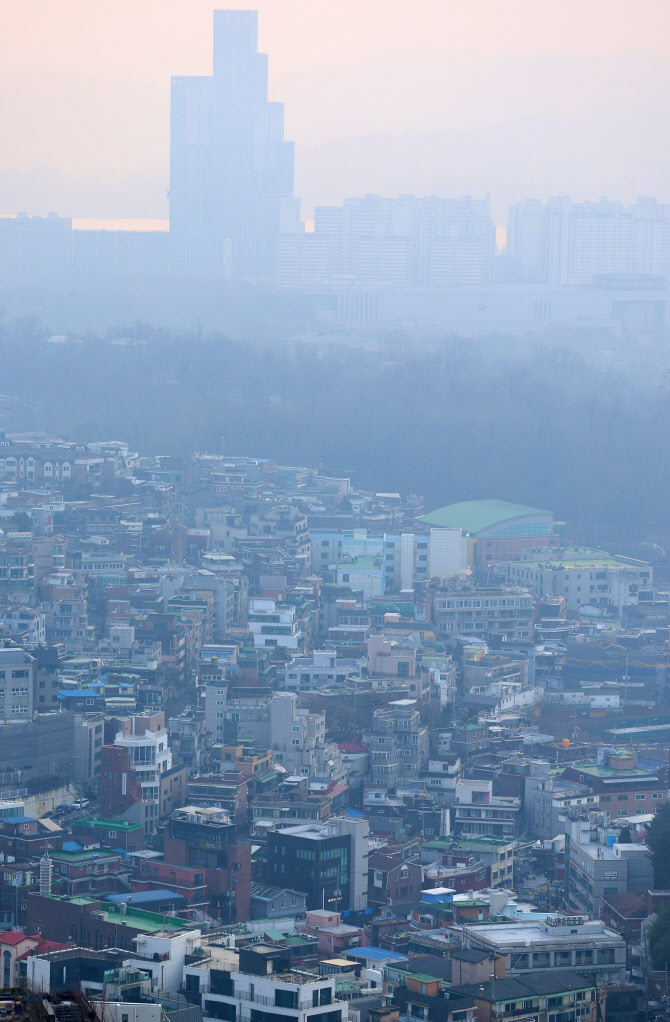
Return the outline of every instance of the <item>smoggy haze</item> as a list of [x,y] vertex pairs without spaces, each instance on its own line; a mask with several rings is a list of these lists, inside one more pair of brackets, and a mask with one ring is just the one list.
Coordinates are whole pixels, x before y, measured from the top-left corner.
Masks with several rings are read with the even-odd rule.
[[[670,159],[665,123],[670,70],[666,44],[670,13],[666,2],[521,2],[419,0],[413,4],[311,0],[259,0],[258,7],[261,48],[270,54],[270,95],[286,103],[286,137],[296,140],[296,189],[308,211],[315,201],[334,202],[351,193],[491,193],[495,215],[502,220],[506,203],[525,196],[570,193],[576,198],[598,198],[603,192],[626,201],[646,192],[667,201]],[[211,72],[211,3],[197,0],[91,2],[87,0],[6,3],[0,52],[0,191],[2,212],[55,210],[77,216],[164,216],[167,210],[170,75]]]

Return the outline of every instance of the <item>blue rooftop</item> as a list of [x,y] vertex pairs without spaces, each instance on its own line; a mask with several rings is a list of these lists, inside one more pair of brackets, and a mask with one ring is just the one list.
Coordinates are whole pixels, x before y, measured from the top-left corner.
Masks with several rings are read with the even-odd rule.
[[78,698],[82,696],[95,697],[100,694],[90,689],[77,689],[75,690],[61,690],[58,694],[58,698],[62,698],[66,697],[73,698]]
[[34,818],[26,816],[0,816],[0,820],[10,823],[25,823],[36,822]]
[[367,946],[362,948],[348,949],[344,952],[345,957],[352,957],[380,961],[388,960],[397,961],[402,961],[407,960],[407,956],[396,952],[373,946]]

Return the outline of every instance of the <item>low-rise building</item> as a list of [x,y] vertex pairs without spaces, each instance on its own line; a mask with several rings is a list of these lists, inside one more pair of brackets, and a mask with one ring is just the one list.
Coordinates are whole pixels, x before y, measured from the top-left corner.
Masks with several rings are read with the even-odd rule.
[[455,786],[453,805],[451,809],[453,831],[456,837],[495,837],[509,841],[521,831],[520,798],[493,795],[493,782],[489,780],[458,779]]
[[298,917],[304,915],[306,908],[307,895],[303,892],[280,886],[253,881],[250,888],[251,906],[251,919],[268,919]]
[[360,665],[358,660],[351,658],[340,658],[333,650],[322,650],[313,652],[310,656],[294,657],[284,668],[284,688],[299,693],[315,691],[322,687],[332,687],[343,683],[350,677],[360,674]]
[[248,1017],[269,1022],[347,1022],[347,1004],[336,1000],[336,979],[302,969],[294,971],[291,966],[291,956],[288,948],[258,944],[250,948],[241,948],[237,957],[229,953],[227,961],[218,956],[207,957],[196,965],[187,965],[184,970],[184,982],[188,998],[200,1004],[205,1017],[228,1019]]
[[472,998],[478,1022],[513,1019],[517,1022],[556,1022],[564,1018],[584,1022],[596,1022],[599,1010],[597,990],[594,981],[572,970],[556,974],[541,973],[524,975],[520,977],[486,978],[480,982],[454,986],[453,993]]
[[583,915],[566,916],[548,915],[544,921],[519,921],[507,923],[484,923],[480,925],[467,925],[463,927],[463,942],[465,946],[504,956],[507,976],[522,976],[547,970],[554,973],[578,971],[597,980],[599,984],[617,983],[625,981],[626,961],[626,943],[620,935],[609,929],[599,920],[591,920]]
[[303,648],[304,637],[293,605],[268,598],[254,597],[249,600],[248,626],[253,636],[254,646],[261,648],[281,648],[291,651],[297,651]]
[[653,865],[648,847],[643,843],[616,843],[614,834],[607,836],[605,832],[592,834],[588,820],[566,822],[566,865],[565,898],[568,905],[577,912],[585,912],[596,918],[601,916],[604,896],[631,891],[642,895],[653,887]]

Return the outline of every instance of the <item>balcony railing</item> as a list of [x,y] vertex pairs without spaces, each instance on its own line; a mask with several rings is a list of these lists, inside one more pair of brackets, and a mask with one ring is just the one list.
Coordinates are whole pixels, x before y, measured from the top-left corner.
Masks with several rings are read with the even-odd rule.
[[308,999],[297,999],[293,1004],[288,1004],[278,1005],[274,996],[270,996],[254,993],[247,990],[236,990],[234,995],[237,999],[274,1007],[283,1007],[293,1011],[311,1009],[314,1005],[311,997]]

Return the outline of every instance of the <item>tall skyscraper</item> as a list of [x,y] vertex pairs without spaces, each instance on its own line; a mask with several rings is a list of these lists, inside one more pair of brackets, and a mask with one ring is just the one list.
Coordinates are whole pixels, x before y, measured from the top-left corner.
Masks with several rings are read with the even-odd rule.
[[172,81],[171,106],[170,198],[170,227],[175,257],[187,271],[224,274],[229,268],[234,276],[273,278],[276,248],[284,207],[293,203],[294,170],[294,144],[284,140],[284,104],[268,102],[268,57],[257,50],[257,11],[214,11],[213,75],[206,77],[175,77]]

